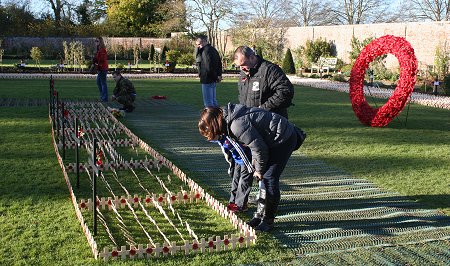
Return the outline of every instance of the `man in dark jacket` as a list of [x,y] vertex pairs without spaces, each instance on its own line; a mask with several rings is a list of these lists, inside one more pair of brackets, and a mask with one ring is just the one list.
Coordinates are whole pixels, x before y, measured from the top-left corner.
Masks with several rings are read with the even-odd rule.
[[[292,104],[292,100],[294,93],[293,86],[280,67],[270,62],[263,59],[256,54],[255,50],[245,46],[240,46],[235,50],[234,57],[234,61],[235,65],[240,67],[241,73],[238,85],[239,89],[239,103],[251,107],[258,107],[278,114],[288,119],[287,108]],[[258,223],[260,217],[264,216],[265,192],[264,186],[260,181],[260,190],[256,197],[257,209],[254,215],[255,218],[248,223],[253,227]]]
[[196,39],[196,44],[197,48],[196,53],[196,62],[200,79],[202,86],[203,101],[205,107],[213,107],[218,106],[216,98],[216,83],[221,81],[222,77],[222,65],[221,60],[219,54],[216,49],[209,44],[206,36],[201,36]]
[[112,100],[115,101],[114,100],[123,105],[123,107],[119,109],[126,111],[124,112],[132,112],[135,108],[133,104],[134,101],[136,97],[136,92],[133,84],[128,79],[123,77],[120,71],[117,70],[113,72],[113,78],[116,82],[116,86],[113,92]]
[[241,73],[239,84],[239,103],[251,107],[259,107],[264,109],[281,115],[288,118],[288,114],[287,109],[292,103],[294,92],[293,86],[280,67],[270,62],[263,59],[255,54],[254,50],[246,46],[240,46],[235,50],[234,57],[234,61],[235,65],[240,67]]

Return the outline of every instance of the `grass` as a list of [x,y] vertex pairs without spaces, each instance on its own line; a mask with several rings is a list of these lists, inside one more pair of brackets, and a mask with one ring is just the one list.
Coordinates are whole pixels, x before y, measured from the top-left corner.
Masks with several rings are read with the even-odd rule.
[[[148,70],[151,68],[164,68],[164,63],[151,63],[147,60],[140,60],[139,65],[132,65],[131,70],[138,68],[144,70]],[[108,62],[111,69],[116,67],[121,64],[123,68],[128,69],[128,62],[133,63],[133,60],[117,60],[115,63],[114,59],[109,59]],[[46,60],[41,60],[40,65],[41,68],[46,69],[53,67],[60,63],[59,60],[44,59]],[[20,62],[20,60],[14,59],[3,59],[0,66],[5,67],[16,67]],[[34,60],[29,59],[25,62],[27,67],[37,67]],[[177,64],[176,68],[188,68],[186,67],[193,68],[187,65]],[[73,67],[70,65],[64,65],[69,70],[73,70]],[[88,69],[83,63],[82,67]]]
[[[450,125],[450,111],[411,104],[406,125],[406,110],[386,128],[369,128],[360,124],[353,112],[347,94],[343,93],[296,86],[295,105],[289,108],[290,120],[309,133],[307,140],[300,150],[309,157],[321,160],[345,170],[360,178],[371,180],[381,187],[423,202],[426,207],[439,209],[450,216]],[[0,183],[0,242],[4,243],[0,248],[0,265],[18,265],[27,264],[52,265],[56,264],[83,265],[96,263],[83,235],[68,197],[68,192],[52,146],[46,107],[0,108],[0,152],[0,168],[2,172]],[[256,264],[262,262],[285,263],[293,259],[292,253],[283,249],[268,235],[263,235],[254,248],[205,256],[200,255],[160,259],[151,262],[163,265],[197,265]],[[134,80],[139,97],[144,98],[154,95],[164,95],[173,101],[190,105],[198,109],[202,108],[201,92],[198,80],[175,80]],[[2,80],[0,84],[0,98],[46,98],[48,94],[48,80]],[[94,80],[57,80],[55,84],[63,98],[98,98],[98,92]],[[229,101],[237,102],[237,86],[235,80],[226,80],[217,87],[218,102],[224,104]],[[144,265],[148,260],[116,264],[133,265]],[[379,106],[386,100],[377,100]],[[111,92],[114,84],[109,82]]]

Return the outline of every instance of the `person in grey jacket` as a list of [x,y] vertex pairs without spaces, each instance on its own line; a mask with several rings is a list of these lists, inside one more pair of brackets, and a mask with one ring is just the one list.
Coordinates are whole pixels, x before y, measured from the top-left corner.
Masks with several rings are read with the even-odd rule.
[[216,83],[221,81],[222,77],[222,65],[221,61],[220,56],[216,49],[209,44],[206,36],[202,35],[196,39],[196,64],[197,64],[200,81],[202,85],[202,91],[204,106],[207,107],[213,107],[218,106],[216,95]]
[[284,117],[274,113],[255,107],[249,108],[240,104],[229,104],[224,107],[206,108],[202,111],[198,126],[200,134],[209,140],[217,140],[223,137],[230,137],[240,143],[245,145],[250,148],[253,164],[255,170],[253,175],[259,180],[263,180],[266,189],[265,210],[263,217],[255,217],[247,223],[256,230],[267,232],[273,228],[274,221],[280,198],[279,179],[292,153],[297,148],[297,134],[294,126]]
[[292,101],[294,93],[294,89],[292,84],[280,67],[270,62],[263,59],[256,54],[254,50],[246,46],[240,46],[235,50],[234,57],[234,64],[240,67],[241,71],[240,77],[238,85],[239,89],[239,103],[251,107],[258,107],[278,114],[288,118],[287,108],[292,105]]

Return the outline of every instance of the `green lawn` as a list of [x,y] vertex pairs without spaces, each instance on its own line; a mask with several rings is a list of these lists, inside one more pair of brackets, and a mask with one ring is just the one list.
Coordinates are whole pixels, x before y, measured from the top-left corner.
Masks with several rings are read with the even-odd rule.
[[[421,201],[429,208],[437,208],[450,216],[450,111],[414,105],[410,107],[407,126],[405,126],[406,110],[386,128],[369,128],[361,125],[353,113],[347,94],[305,87],[296,86],[295,105],[289,109],[290,119],[308,133],[307,140],[301,149],[308,157],[324,161],[347,171],[358,177],[370,180],[382,187]],[[18,107],[12,108],[0,107],[0,169],[2,169],[0,181],[0,240],[0,265],[63,265],[83,265],[95,263],[73,209],[66,186],[51,143],[50,127],[47,116],[47,107]],[[157,260],[157,264],[172,265],[188,264],[193,265],[253,264],[260,262],[287,262],[293,258],[292,254],[281,248],[265,234],[256,246],[243,252],[228,252],[212,255],[168,258]],[[200,85],[198,80],[171,79],[167,80],[134,80],[140,98],[163,94],[173,101],[202,108]],[[48,80],[0,80],[0,98],[46,98],[48,94]],[[55,85],[62,98],[98,98],[98,91],[94,80],[56,80]],[[227,80],[218,85],[218,100],[221,104],[238,99],[236,80]],[[148,260],[116,264],[135,265],[145,265]],[[114,84],[109,82],[111,92]]]
[[[137,66],[133,64],[133,60],[117,60],[109,59],[108,61],[110,69],[114,69],[121,64],[124,68],[128,69],[128,62],[130,61],[132,64],[131,69],[135,69],[137,68],[146,70],[157,67],[161,68],[165,67],[163,63],[151,63],[147,60],[141,60]],[[47,68],[53,67],[59,64],[59,60],[53,60],[45,59],[40,62],[40,68]],[[14,67],[19,64],[20,60],[14,59],[3,59],[0,66],[9,67]],[[27,67],[37,67],[34,60],[29,59],[25,61]],[[182,68],[191,67],[191,66],[179,64],[178,63],[177,68]],[[71,69],[73,66],[65,64],[67,65],[64,67]],[[82,67],[87,68],[83,64]]]

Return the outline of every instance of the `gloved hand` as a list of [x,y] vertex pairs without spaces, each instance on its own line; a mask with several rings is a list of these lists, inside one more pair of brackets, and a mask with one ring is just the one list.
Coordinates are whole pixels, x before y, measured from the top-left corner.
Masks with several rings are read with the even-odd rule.
[[263,180],[263,174],[259,172],[255,171],[253,174],[254,177],[259,181]]

